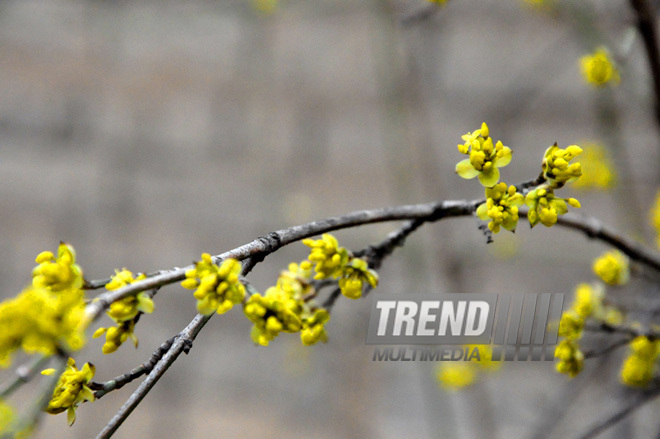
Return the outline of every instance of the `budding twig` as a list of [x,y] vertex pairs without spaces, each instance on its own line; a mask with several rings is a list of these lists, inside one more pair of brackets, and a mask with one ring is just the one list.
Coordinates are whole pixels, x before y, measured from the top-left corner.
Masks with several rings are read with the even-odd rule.
[[[335,230],[380,222],[410,220],[399,229],[388,236],[386,240],[359,253],[367,256],[372,267],[377,268],[385,257],[389,254],[425,222],[433,222],[447,217],[472,216],[476,208],[484,200],[463,200],[400,206],[380,209],[358,211],[342,216],[333,217],[277,231],[229,251],[213,257],[215,263],[228,258],[246,260],[243,270],[243,276],[267,256],[285,245],[306,238]],[[149,374],[146,378],[96,438],[102,439],[110,437],[130,414],[182,352],[187,352],[201,329],[211,317],[198,314],[182,332],[177,335],[169,348],[159,359],[149,373],[144,367],[135,374]],[[634,260],[660,271],[660,257],[641,245],[613,231],[594,218],[569,214],[559,218],[557,224],[583,232],[590,238],[602,240],[619,249]],[[120,289],[102,294],[87,307],[87,314],[90,319],[95,319],[114,301],[138,292],[184,280],[186,270],[194,267],[190,266],[162,272],[152,277],[135,282]],[[334,290],[323,305],[331,308],[340,294]],[[131,371],[118,380],[134,379]],[[520,215],[523,219],[527,214],[526,209],[521,209]],[[107,384],[111,387],[117,384]]]

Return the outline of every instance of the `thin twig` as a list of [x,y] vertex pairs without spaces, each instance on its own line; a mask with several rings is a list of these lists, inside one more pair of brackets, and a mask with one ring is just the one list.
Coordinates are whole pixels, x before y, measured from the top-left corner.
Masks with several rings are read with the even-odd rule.
[[[62,352],[55,357],[57,362],[55,366],[56,372],[47,378],[41,387],[38,397],[26,412],[25,416],[20,420],[17,426],[14,437],[23,437],[23,432],[28,431],[34,431],[44,411],[47,407],[60,376],[66,370],[68,354]],[[3,435],[3,439],[7,436]]]
[[586,234],[589,238],[601,240],[620,250],[634,260],[650,267],[656,270],[660,271],[660,258],[657,252],[655,252],[615,231],[606,226],[599,220],[595,218],[571,213],[558,218],[557,224],[569,228],[581,231]]
[[[214,256],[215,263],[229,257],[243,260],[249,257],[254,259],[250,263],[250,269],[258,261],[285,245],[312,236],[340,229],[381,222],[422,219],[426,222],[433,222],[445,217],[452,217],[472,215],[475,209],[483,200],[470,201],[462,200],[391,207],[379,209],[358,211],[342,216],[332,217],[276,231],[227,252]],[[573,214],[568,214],[558,219],[558,225],[581,231],[591,238],[602,240],[625,253],[634,260],[660,271],[660,255],[629,239],[607,227],[595,218]],[[156,275],[133,283],[119,289],[101,294],[87,306],[86,312],[90,322],[94,320],[113,302],[142,291],[181,281],[185,278],[185,273],[191,266],[164,271]],[[521,209],[520,216],[526,217],[526,209]]]
[[586,359],[595,358],[606,355],[616,350],[621,347],[625,346],[629,344],[632,337],[626,337],[613,343],[602,349],[589,351],[584,353],[584,358]]
[[539,176],[536,179],[532,180],[516,185],[515,184],[516,191],[525,194],[529,188],[541,185],[547,181],[542,171]]
[[143,375],[151,372],[158,362],[171,347],[177,337],[172,337],[158,347],[149,360],[130,371],[103,383],[92,382],[90,386],[94,391],[95,398],[99,399],[111,391],[117,390]]
[[[290,243],[312,236],[338,229],[379,222],[409,219],[413,220],[389,236],[381,245],[370,248],[373,265],[377,264],[410,234],[425,222],[435,221],[447,217],[472,215],[477,207],[483,200],[475,201],[450,201],[354,212],[343,216],[329,218],[277,231],[232,250],[213,257],[216,263],[227,258],[235,258],[241,260],[249,258],[244,267],[243,272],[249,271],[269,254]],[[110,437],[130,414],[181,353],[189,350],[195,337],[211,316],[197,315],[193,321],[176,337],[169,350],[160,358],[147,377],[130,397],[118,412],[98,435],[99,439]],[[595,218],[574,216],[570,214],[560,218],[559,225],[581,231],[589,237],[602,240],[609,243],[640,262],[660,270],[660,260],[657,255],[607,228]],[[135,293],[185,279],[185,271],[191,267],[185,267],[162,273],[111,292],[105,293],[89,305],[87,310],[89,318],[94,318],[114,301]],[[323,306],[332,306],[340,294],[334,290]],[[520,217],[525,217],[527,212],[522,209]]]
[[105,279],[93,280],[87,281],[86,279],[83,285],[83,289],[91,290],[98,289],[105,287],[105,285],[112,281],[112,278],[107,278]]
[[[248,262],[250,268],[265,257],[283,246],[302,239],[335,230],[369,224],[383,222],[423,218],[427,221],[435,221],[445,217],[450,217],[471,215],[476,207],[475,202],[463,200],[411,205],[406,205],[379,209],[358,211],[341,216],[333,217],[273,232],[234,249],[213,257],[215,263],[228,258],[233,258],[241,260],[248,258],[255,258]],[[101,294],[87,306],[86,312],[90,322],[96,319],[113,302],[145,290],[181,281],[185,278],[185,272],[194,267],[191,265],[186,267],[173,269],[131,284],[116,290]]]
[[341,296],[341,292],[340,288],[335,288],[332,292],[324,302],[323,302],[321,306],[327,310],[330,311],[333,307],[336,302],[337,299]]
[[630,3],[636,14],[637,22],[637,29],[642,38],[649,63],[649,67],[653,83],[654,95],[654,109],[656,122],[660,128],[660,54],[658,46],[658,33],[655,13],[654,9],[648,0],[630,0]]
[[384,241],[374,246],[370,246],[363,250],[355,253],[357,257],[365,256],[369,263],[370,268],[375,269],[380,268],[383,260],[393,252],[395,248],[403,245],[407,237],[415,231],[427,221],[423,218],[413,220],[406,223],[397,230],[389,234]]
[[24,384],[28,383],[44,366],[50,359],[50,357],[37,356],[30,364],[25,364],[16,368],[16,377],[4,385],[0,391],[0,399],[4,399],[13,393]]
[[404,27],[413,25],[431,18],[439,11],[442,5],[436,3],[432,3],[418,9],[401,18],[398,22]]
[[187,353],[190,349],[194,340],[199,332],[212,316],[213,314],[206,316],[198,314],[185,329],[176,336],[170,348],[155,365],[149,374],[145,379],[127,400],[109,422],[98,435],[96,439],[106,439],[112,436],[119,427],[157,382],[178,357],[183,352]]
[[627,417],[644,404],[651,401],[660,395],[660,386],[656,385],[656,386],[639,394],[625,406],[614,413],[611,414],[593,424],[588,430],[578,437],[580,439],[590,439],[595,437],[601,433]]
[[640,329],[638,329],[626,326],[614,325],[605,322],[601,322],[601,323],[593,325],[594,324],[587,324],[584,328],[585,331],[592,332],[599,332],[611,334],[615,333],[618,334],[622,334],[631,337],[636,337],[642,335],[653,338],[657,338],[657,334],[650,332],[645,332]]

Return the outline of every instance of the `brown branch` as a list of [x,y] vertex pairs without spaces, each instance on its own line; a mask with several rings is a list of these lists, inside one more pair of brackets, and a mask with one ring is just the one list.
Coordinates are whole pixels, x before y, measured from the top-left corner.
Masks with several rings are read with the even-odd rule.
[[594,350],[588,351],[584,353],[584,358],[587,359],[595,358],[606,355],[620,348],[629,344],[632,337],[627,337],[612,343],[604,348],[598,350]]
[[205,316],[198,314],[185,329],[177,335],[169,349],[156,364],[145,379],[122,406],[109,422],[98,435],[96,439],[106,439],[112,436],[123,422],[132,412],[182,352],[188,353],[194,340],[203,327],[213,315]]
[[594,424],[585,432],[577,437],[580,439],[589,439],[593,438],[627,417],[644,404],[651,401],[660,395],[660,386],[656,383],[654,387],[639,394],[634,398],[625,406],[614,413],[608,415]]
[[5,384],[0,390],[0,399],[5,399],[21,386],[31,380],[35,375],[41,371],[41,370],[50,359],[48,356],[37,356],[31,363],[20,366],[15,370],[15,378],[11,381]]
[[438,3],[431,3],[414,11],[403,17],[399,20],[400,25],[405,27],[410,26],[429,19],[435,15],[439,11],[442,6]]
[[606,226],[599,220],[595,218],[573,213],[570,213],[558,218],[557,224],[565,227],[581,231],[590,238],[603,241],[620,250],[627,255],[633,260],[643,264],[660,272],[660,255],[656,252],[649,249],[637,242],[630,239]]
[[125,385],[145,374],[150,373],[158,362],[171,347],[177,337],[172,337],[158,347],[149,360],[130,371],[103,383],[92,382],[90,386],[94,392],[95,398],[99,399],[109,392],[120,389]]
[[[277,231],[214,257],[216,263],[227,258],[246,260],[243,270],[244,275],[268,255],[285,245],[314,235],[344,228],[386,221],[411,220],[398,230],[389,235],[385,241],[364,251],[369,257],[372,264],[376,266],[422,224],[448,217],[472,215],[482,200],[470,201],[451,201],[359,211]],[[185,329],[176,337],[168,350],[154,354],[154,359],[163,354],[155,365],[150,364],[146,367],[138,367],[134,375],[131,371],[124,377],[118,377],[120,382],[146,373],[146,369],[152,367],[147,377],[99,434],[98,439],[108,438],[115,432],[182,352],[188,353],[196,336],[211,316],[197,315]],[[559,218],[558,225],[581,231],[591,238],[604,241],[626,253],[633,259],[660,271],[660,257],[639,244],[624,237],[611,230],[594,218],[569,215]],[[171,270],[132,284],[121,289],[103,294],[88,306],[88,316],[93,319],[114,301],[135,293],[185,279],[185,271],[193,266]],[[334,290],[324,305],[331,307],[340,294]],[[526,211],[521,209],[520,218],[526,217]],[[111,387],[117,384],[107,384]]]
[[[476,208],[483,200],[469,201],[449,201],[358,211],[341,216],[333,217],[273,232],[227,252],[214,256],[215,263],[227,258],[235,258],[239,260],[251,259],[245,265],[250,269],[258,262],[283,246],[305,238],[340,229],[381,222],[404,220],[420,220],[424,222],[433,222],[446,217],[468,216],[473,214]],[[573,214],[568,214],[558,219],[558,225],[581,231],[591,238],[603,241],[622,251],[632,259],[656,270],[660,271],[660,256],[656,253],[612,230],[595,218]],[[133,294],[183,280],[187,270],[194,267],[190,266],[163,271],[154,276],[131,284],[119,289],[101,294],[87,306],[86,312],[90,322],[96,319],[113,302]],[[527,209],[521,209],[520,214],[521,218],[526,217]]]
[[[340,229],[381,222],[420,219],[430,222],[446,217],[467,216],[471,215],[482,200],[474,201],[463,200],[400,206],[378,209],[357,211],[346,215],[328,218],[276,231],[229,251],[213,257],[215,263],[228,258],[234,258],[240,260],[251,259],[246,264],[246,268],[250,269],[268,255],[288,244],[316,235]],[[190,266],[172,269],[133,283],[119,289],[101,294],[87,306],[86,312],[90,322],[98,318],[103,311],[113,302],[133,294],[146,290],[177,282],[185,279],[185,272],[194,267]]]
[[660,52],[658,46],[658,34],[656,18],[654,10],[652,6],[648,0],[630,0],[630,3],[636,14],[637,24],[637,29],[642,38],[649,63],[649,67],[653,83],[654,95],[654,110],[656,121],[660,129]]

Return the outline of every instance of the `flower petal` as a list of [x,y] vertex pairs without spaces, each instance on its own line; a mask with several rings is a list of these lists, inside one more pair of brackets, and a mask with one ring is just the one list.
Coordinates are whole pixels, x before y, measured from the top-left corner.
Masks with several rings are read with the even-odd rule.
[[74,424],[76,417],[75,410],[76,409],[72,406],[68,408],[67,413],[67,417],[68,425],[71,426]]
[[461,177],[465,179],[471,179],[479,175],[479,171],[472,166],[469,159],[464,159],[456,165],[455,172]]
[[499,180],[500,175],[499,171],[496,166],[492,166],[489,171],[484,171],[479,174],[479,179],[482,185],[486,187],[493,187]]
[[498,167],[503,167],[509,164],[512,158],[512,152],[510,148],[505,146],[504,146],[502,150],[502,156],[498,157],[493,160],[493,164]]
[[483,203],[477,208],[476,213],[479,218],[484,221],[489,220],[489,218],[487,214],[487,203]]

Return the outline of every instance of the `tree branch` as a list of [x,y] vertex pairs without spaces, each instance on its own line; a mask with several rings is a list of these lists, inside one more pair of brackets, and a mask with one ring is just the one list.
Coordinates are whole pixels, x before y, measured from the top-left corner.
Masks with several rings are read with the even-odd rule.
[[204,316],[199,313],[185,329],[176,336],[171,346],[153,368],[146,378],[122,406],[100,433],[98,434],[97,439],[105,439],[111,437],[123,422],[132,412],[182,352],[188,353],[194,340],[202,328],[213,315]]
[[91,383],[90,388],[96,391],[94,393],[95,398],[99,399],[109,392],[120,389],[125,385],[145,374],[151,372],[158,362],[172,346],[177,337],[173,337],[168,340],[159,346],[148,361],[130,371],[119,376],[104,383]]
[[660,54],[658,46],[658,33],[655,12],[648,0],[630,0],[630,3],[636,14],[638,31],[642,38],[648,59],[651,76],[653,82],[654,96],[654,111],[657,125],[660,127]]
[[18,367],[15,372],[16,376],[13,380],[5,384],[0,391],[0,399],[4,399],[9,396],[22,385],[28,382],[38,373],[39,373],[44,366],[50,359],[50,357],[44,356],[37,356],[30,364],[26,364]]
[[[341,216],[332,217],[276,231],[229,251],[213,257],[215,263],[228,258],[234,258],[240,260],[254,258],[246,264],[251,268],[258,262],[273,252],[286,245],[299,240],[335,230],[369,224],[401,220],[420,219],[431,222],[446,217],[464,216],[471,215],[482,200],[474,201],[463,200],[400,206],[379,209],[358,211]],[[103,311],[108,308],[111,303],[133,294],[146,290],[177,282],[185,279],[185,272],[195,266],[191,265],[183,268],[175,268],[133,283],[119,289],[101,294],[87,306],[86,313],[90,322],[98,318]]]
[[624,407],[600,420],[590,427],[588,430],[578,437],[580,439],[590,439],[595,437],[601,433],[627,417],[644,404],[651,401],[660,395],[660,387],[657,383],[654,387],[639,394]]
[[[247,259],[242,271],[244,275],[268,255],[287,244],[322,233],[349,227],[388,221],[411,220],[389,236],[380,245],[372,246],[360,253],[368,256],[373,267],[379,266],[383,259],[424,223],[435,221],[448,217],[472,215],[477,207],[484,200],[468,201],[464,200],[401,206],[381,209],[357,211],[343,216],[333,217],[277,231],[229,251],[213,257],[216,263],[227,258]],[[151,367],[149,374],[96,438],[101,439],[110,437],[130,414],[182,352],[188,352],[194,339],[211,316],[197,315],[189,325],[175,337],[169,349],[160,349],[151,358],[160,357],[155,365],[150,362],[108,383],[108,391],[117,388],[117,384],[143,374]],[[660,271],[660,260],[657,254],[607,228],[596,219],[569,214],[559,218],[558,225],[581,231],[591,238],[602,240],[621,250],[633,259]],[[90,320],[96,318],[111,302],[144,290],[155,288],[184,279],[189,266],[164,272],[113,291],[102,294],[87,307],[87,314]],[[339,296],[338,291],[333,291],[323,306],[331,307]],[[520,218],[526,217],[527,212],[521,209]]]
[[[483,199],[470,201],[464,200],[399,206],[370,210],[358,211],[341,216],[332,217],[273,232],[227,252],[214,256],[215,263],[230,257],[240,260],[252,258],[247,264],[249,269],[269,255],[283,246],[305,238],[340,229],[381,222],[404,220],[418,220],[422,222],[409,224],[402,229],[401,240],[425,222],[433,222],[442,218],[472,215]],[[558,218],[558,225],[581,231],[591,238],[603,241],[622,251],[632,259],[656,270],[660,271],[660,256],[656,253],[612,230],[595,218],[573,214],[568,214]],[[87,306],[86,313],[90,321],[97,319],[104,310],[113,302],[142,291],[181,281],[185,278],[185,272],[194,267],[190,266],[163,271],[154,276],[131,284],[119,289],[101,294]],[[520,214],[521,218],[526,217],[527,209],[521,209]],[[396,246],[397,237],[393,236],[392,247]],[[412,227],[411,231],[405,231],[405,227]]]

